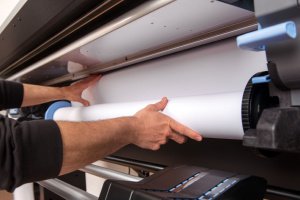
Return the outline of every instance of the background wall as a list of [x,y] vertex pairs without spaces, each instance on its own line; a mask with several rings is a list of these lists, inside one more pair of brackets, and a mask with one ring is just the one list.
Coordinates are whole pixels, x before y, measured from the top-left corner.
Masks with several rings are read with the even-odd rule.
[[19,10],[26,2],[28,0],[0,0],[0,34],[3,30],[15,15]]

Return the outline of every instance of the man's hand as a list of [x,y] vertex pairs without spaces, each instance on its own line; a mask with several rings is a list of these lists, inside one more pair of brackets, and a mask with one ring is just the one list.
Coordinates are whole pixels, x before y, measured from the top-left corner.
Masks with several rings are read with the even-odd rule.
[[80,81],[73,84],[69,86],[63,87],[62,89],[64,97],[64,99],[71,101],[74,101],[82,103],[84,106],[88,106],[90,105],[89,101],[86,100],[81,97],[82,95],[82,93],[85,89],[99,81],[101,79],[101,75],[94,75]]
[[63,99],[71,101],[76,101],[82,103],[83,105],[88,106],[89,102],[81,97],[83,91],[90,86],[94,84],[98,81],[100,80],[101,76],[97,75],[98,76],[91,76],[74,84],[70,86],[59,88],[61,87],[51,87],[35,85],[27,84],[23,84],[24,90],[24,94],[23,98],[22,107],[36,105],[40,104],[57,100],[63,100]]
[[136,131],[133,135],[132,141],[131,142],[142,148],[154,150],[159,150],[160,146],[166,143],[170,138],[180,144],[184,143],[186,141],[186,137],[188,137],[195,140],[200,141],[202,140],[202,136],[198,133],[187,127],[179,123],[173,119],[167,116],[160,112],[164,110],[168,102],[167,98],[163,98],[160,102],[153,104],[149,105],[145,108],[135,114],[136,119],[137,117],[136,126],[138,127]]
[[179,143],[184,143],[187,137],[198,141],[202,140],[201,135],[160,112],[165,108],[168,102],[167,98],[163,98],[159,103],[152,104],[141,110],[131,117],[122,117],[111,119],[89,122],[75,122],[57,121],[57,123],[61,132],[63,144],[63,163],[61,171],[61,175],[75,170],[113,153],[123,147],[129,144],[134,144],[142,148],[154,150],[158,150],[162,144],[166,143],[169,138]]

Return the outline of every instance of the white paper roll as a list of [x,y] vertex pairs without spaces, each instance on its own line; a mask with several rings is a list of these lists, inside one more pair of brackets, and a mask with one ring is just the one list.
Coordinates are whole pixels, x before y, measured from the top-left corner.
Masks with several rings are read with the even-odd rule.
[[13,194],[13,199],[16,200],[32,200],[36,199],[34,197],[34,192],[33,183],[29,183],[25,184],[17,188],[16,189]]
[[[243,131],[241,115],[241,105],[243,92],[235,92],[231,93],[223,93],[208,95],[176,98],[170,99],[166,109],[162,112],[181,123],[201,133],[204,137],[211,138],[234,139],[242,139],[244,133]],[[131,116],[149,104],[157,102],[159,100],[154,100],[152,101],[132,102],[126,103],[122,103],[100,104],[87,107],[76,107],[62,108],[57,110],[54,115],[54,120],[69,121],[93,121],[114,118],[124,116]]]

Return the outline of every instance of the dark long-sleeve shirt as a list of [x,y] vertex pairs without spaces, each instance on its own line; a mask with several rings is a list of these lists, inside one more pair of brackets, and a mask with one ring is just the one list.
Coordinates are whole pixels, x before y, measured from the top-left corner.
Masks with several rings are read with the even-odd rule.
[[[25,183],[42,180],[55,177],[59,174],[62,164],[62,141],[60,131],[56,123],[51,120],[39,120],[24,122],[20,123],[12,119],[7,118],[0,115],[0,190],[4,189],[9,191],[13,191],[17,187]],[[22,103],[24,90],[22,85],[23,84],[5,81],[0,81],[0,108],[3,109],[20,107]]]

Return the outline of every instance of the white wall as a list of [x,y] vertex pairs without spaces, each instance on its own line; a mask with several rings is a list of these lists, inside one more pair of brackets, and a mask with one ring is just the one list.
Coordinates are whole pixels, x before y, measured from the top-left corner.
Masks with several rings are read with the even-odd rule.
[[0,34],[4,29],[6,27],[16,14],[26,2],[28,0],[0,0]]

